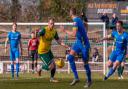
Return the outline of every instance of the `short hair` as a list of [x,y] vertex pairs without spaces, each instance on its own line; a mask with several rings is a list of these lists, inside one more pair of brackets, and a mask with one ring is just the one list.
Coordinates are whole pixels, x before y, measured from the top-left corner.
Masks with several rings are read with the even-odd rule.
[[17,23],[15,22],[14,21],[12,25],[16,25],[17,27]]
[[54,17],[48,17],[48,21],[53,20],[51,21],[55,21]]
[[123,21],[117,21],[117,23],[119,23],[122,27],[123,25]]
[[75,15],[77,14],[76,8],[71,8],[70,10],[74,16]]

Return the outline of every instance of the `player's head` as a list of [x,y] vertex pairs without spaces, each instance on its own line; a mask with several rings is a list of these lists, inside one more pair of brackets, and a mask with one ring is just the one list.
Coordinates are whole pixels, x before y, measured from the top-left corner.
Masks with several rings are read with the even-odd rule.
[[114,19],[116,16],[116,14],[114,12],[112,16]]
[[76,9],[75,8],[71,8],[70,11],[70,16],[72,17],[77,15]]
[[16,31],[17,27],[17,23],[15,22],[13,22],[12,26],[12,30],[15,31]]
[[49,17],[51,18],[48,19],[48,27],[51,29],[55,28],[54,27],[54,18]]
[[119,31],[119,32],[123,30],[123,22],[121,21],[117,21],[116,26],[117,31]]
[[35,33],[33,31],[31,34],[31,38],[35,38]]
[[80,15],[84,16],[86,14],[83,12],[82,11]]
[[106,16],[108,14],[105,12],[103,12],[103,15]]

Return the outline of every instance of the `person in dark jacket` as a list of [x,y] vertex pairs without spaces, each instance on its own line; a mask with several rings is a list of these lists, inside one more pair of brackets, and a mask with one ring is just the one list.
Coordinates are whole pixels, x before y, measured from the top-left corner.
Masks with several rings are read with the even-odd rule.
[[116,24],[118,20],[118,18],[115,13],[112,15],[112,20],[111,21],[112,25],[116,25]]
[[100,18],[102,21],[103,22],[107,23],[106,24],[107,27],[109,24],[109,18],[105,12],[104,12]]

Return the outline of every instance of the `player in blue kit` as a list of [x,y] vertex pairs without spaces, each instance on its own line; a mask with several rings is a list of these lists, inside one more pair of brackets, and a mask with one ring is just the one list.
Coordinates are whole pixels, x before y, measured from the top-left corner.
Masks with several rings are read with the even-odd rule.
[[123,22],[122,21],[118,21],[116,24],[116,30],[113,30],[111,34],[106,37],[105,37],[102,39],[98,41],[108,40],[109,38],[113,38],[115,40],[114,49],[111,53],[109,57],[108,64],[109,70],[107,74],[104,78],[104,80],[107,80],[115,71],[121,64],[123,62],[126,55],[126,52],[128,40],[128,33],[126,32],[125,31],[122,26],[123,26]]
[[19,59],[20,55],[19,48],[20,46],[21,53],[22,55],[22,49],[21,40],[21,36],[20,32],[17,31],[17,24],[15,23],[13,23],[12,27],[12,31],[9,32],[6,39],[5,44],[5,54],[7,51],[7,47],[8,49],[7,44],[9,40],[10,48],[10,56],[11,66],[11,70],[12,78],[14,78],[14,61],[16,61],[16,76],[18,79],[19,75]]
[[64,27],[62,27],[63,32],[67,33],[69,35],[76,37],[75,41],[71,48],[70,52],[67,58],[70,64],[71,69],[74,75],[74,79],[70,84],[70,85],[74,85],[79,82],[79,79],[75,63],[74,56],[75,54],[79,54],[80,52],[82,53],[82,57],[84,65],[84,69],[86,70],[87,80],[87,85],[83,86],[86,87],[90,87],[90,86],[92,83],[91,76],[91,72],[89,64],[88,65],[89,55],[90,45],[89,40],[87,36],[87,34],[85,26],[83,22],[76,14],[77,13],[75,8],[71,8],[73,9],[70,9],[70,15],[73,20],[74,24],[73,26],[73,30],[72,31],[64,30]]

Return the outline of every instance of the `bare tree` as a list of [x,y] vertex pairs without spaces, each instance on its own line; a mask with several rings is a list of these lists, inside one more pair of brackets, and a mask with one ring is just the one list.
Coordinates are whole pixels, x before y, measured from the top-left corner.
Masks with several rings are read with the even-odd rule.
[[21,10],[21,5],[20,5],[18,0],[11,0],[12,4],[10,8],[11,10],[11,20],[15,21],[20,20]]

